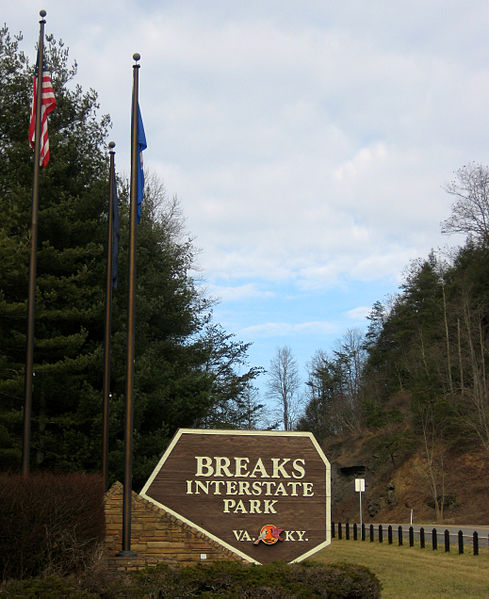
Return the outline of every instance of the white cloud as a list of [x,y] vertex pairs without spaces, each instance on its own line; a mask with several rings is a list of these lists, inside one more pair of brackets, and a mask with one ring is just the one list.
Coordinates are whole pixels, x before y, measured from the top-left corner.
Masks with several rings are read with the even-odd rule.
[[[80,3],[46,0],[47,32],[63,38],[79,66],[78,82],[99,92],[102,112],[112,114],[117,169],[129,171],[129,123],[133,52],[141,52],[140,100],[148,143],[144,165],[161,176],[170,195],[179,195],[188,227],[202,251],[198,259],[210,293],[243,314],[241,331],[258,339],[303,339],[336,333],[348,306],[361,306],[346,313],[348,318],[359,318],[368,300],[357,295],[332,311],[329,304],[335,290],[346,295],[352,282],[367,287],[391,281],[395,287],[407,262],[451,241],[441,236],[439,223],[449,215],[450,199],[441,187],[458,167],[471,160],[489,163],[489,66],[481,49],[486,47],[489,3],[483,0],[462,3],[451,0],[415,0],[405,3],[382,0],[337,2],[280,0],[238,2],[231,0],[204,2],[113,0]],[[4,18],[12,32],[25,31],[24,49],[34,59],[38,14],[30,0],[17,0],[4,6]],[[306,314],[302,297],[280,314],[265,311],[281,297],[276,289],[288,283],[288,296],[308,297],[323,291],[323,305]],[[263,313],[246,312],[245,301],[252,302],[254,310],[261,299]]]
[[[488,15],[487,4],[476,2],[461,11],[454,5],[432,0],[411,3],[409,8],[378,0],[333,7],[307,1],[310,18],[287,0],[271,9],[251,1],[246,9],[235,3],[215,3],[205,9],[194,3],[148,3],[143,12],[136,1],[68,5],[57,0],[47,0],[48,30],[64,38],[78,62],[82,82],[99,90],[103,110],[112,113],[119,169],[127,163],[132,52],[141,51],[140,97],[149,145],[144,161],[164,178],[170,193],[180,195],[189,226],[202,250],[201,264],[208,277],[295,279],[304,287],[337,284],[343,273],[365,280],[377,275],[395,277],[407,260],[440,244],[439,222],[448,215],[448,203],[441,186],[463,161],[488,158],[486,139],[489,122],[488,68],[478,60],[477,40],[483,35],[478,19]],[[33,9],[27,0],[21,0],[6,11],[35,40],[36,25],[25,18]]]
[[364,321],[371,312],[371,306],[359,306],[347,311],[346,314],[349,319],[356,321]]
[[206,288],[210,296],[226,302],[233,302],[245,300],[252,298],[265,298],[269,299],[274,297],[273,292],[260,290],[256,284],[249,283],[235,286],[215,285],[207,285]]
[[374,168],[379,163],[383,162],[387,154],[387,150],[385,144],[379,142],[367,147],[361,148],[352,159],[347,161],[336,168],[333,174],[339,181],[347,181],[363,175]]
[[303,335],[306,336],[320,336],[330,334],[335,331],[334,325],[325,321],[317,321],[313,322],[294,323],[284,322],[270,322],[254,325],[241,329],[240,333],[248,337],[287,337],[291,336],[295,337]]

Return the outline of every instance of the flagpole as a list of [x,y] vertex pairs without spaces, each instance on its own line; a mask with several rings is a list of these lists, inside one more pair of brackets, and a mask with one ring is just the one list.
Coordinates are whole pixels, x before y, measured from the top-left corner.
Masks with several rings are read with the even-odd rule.
[[117,555],[124,556],[132,556],[136,555],[131,549],[131,512],[132,490],[132,453],[133,431],[133,418],[134,404],[133,400],[134,378],[135,314],[135,268],[136,244],[137,203],[138,145],[138,100],[139,66],[140,55],[136,53],[132,56],[136,63],[133,67],[132,120],[131,135],[131,170],[130,193],[130,224],[129,247],[128,298],[127,337],[127,366],[125,432],[124,467],[125,471],[124,483],[123,512],[122,551]]
[[22,471],[24,478],[30,474],[31,421],[32,403],[32,392],[34,339],[35,297],[37,258],[39,186],[41,122],[42,87],[44,40],[44,30],[46,11],[42,9],[39,13],[41,17],[38,50],[36,104],[33,185],[31,225],[31,245],[29,271],[27,330],[25,376],[24,426]]
[[109,170],[109,200],[107,234],[107,264],[106,287],[105,324],[104,347],[104,369],[103,392],[103,433],[102,456],[102,469],[103,485],[104,491],[107,490],[108,480],[108,460],[109,438],[110,386],[111,333],[112,311],[113,263],[113,238],[114,232],[113,228],[115,183],[115,143],[111,141],[109,144],[110,165]]

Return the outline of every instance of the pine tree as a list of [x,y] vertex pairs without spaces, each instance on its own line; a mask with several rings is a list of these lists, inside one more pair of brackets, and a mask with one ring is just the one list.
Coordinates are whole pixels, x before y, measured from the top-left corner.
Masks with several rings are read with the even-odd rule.
[[[86,460],[92,468],[96,462],[87,458],[91,453],[92,415],[99,399],[89,374],[97,370],[99,337],[104,301],[101,283],[103,279],[104,201],[106,194],[106,161],[102,149],[109,122],[108,118],[96,119],[96,93],[85,93],[78,87],[71,89],[67,86],[75,73],[75,67],[67,67],[68,50],[51,38],[47,38],[46,51],[58,105],[49,122],[52,158],[48,168],[42,170],[40,176],[39,239],[37,257],[37,271],[32,443],[37,465],[71,468]],[[4,434],[0,462],[2,467],[14,466],[20,455],[19,439],[22,417],[26,327],[27,272],[28,268],[33,155],[26,138],[33,74],[33,69],[18,47],[21,37],[11,38],[5,26],[0,31],[0,68],[3,84],[1,101],[2,119],[1,131],[0,206],[3,216],[0,237],[1,288],[0,293],[0,332],[2,343],[0,393],[3,401],[0,422]]]
[[[99,117],[96,91],[85,92],[73,83],[77,65],[68,66],[68,49],[52,38],[46,38],[46,58],[51,71],[57,106],[49,118],[51,157],[48,167],[41,170],[34,358],[32,440],[34,468],[74,471],[100,469],[101,457],[105,269],[105,243],[108,195],[107,135],[111,120],[106,116]],[[215,421],[215,415],[228,413],[227,423],[245,426],[250,416],[250,405],[243,396],[260,369],[245,368],[247,347],[211,323],[214,301],[206,296],[192,276],[195,256],[191,238],[185,233],[179,202],[168,198],[159,180],[148,175],[141,221],[137,228],[134,453],[134,486],[142,485],[177,428]],[[0,30],[0,74],[2,82],[0,132],[0,322],[0,469],[17,468],[21,459],[28,272],[33,155],[26,140],[34,69],[19,48],[20,37],[11,37],[6,26]],[[111,480],[123,476],[122,450],[126,361],[128,182],[119,179],[121,230],[118,285],[113,297],[110,439],[109,473]]]

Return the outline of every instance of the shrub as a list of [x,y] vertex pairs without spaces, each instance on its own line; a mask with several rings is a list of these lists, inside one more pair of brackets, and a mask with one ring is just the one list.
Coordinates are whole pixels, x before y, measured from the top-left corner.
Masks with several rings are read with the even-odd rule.
[[57,475],[49,473],[35,474],[25,478],[21,475],[2,473],[0,478],[0,573],[3,579],[31,577],[50,572],[63,574],[78,571],[84,568],[104,536],[104,525],[103,486],[101,477],[96,475],[76,474]]
[[89,599],[102,597],[106,599],[175,599],[194,598],[211,599],[221,597],[232,599],[255,599],[272,596],[278,599],[304,599],[321,597],[331,599],[376,599],[380,597],[380,582],[370,571],[361,566],[346,564],[325,565],[313,562],[297,564],[274,563],[261,566],[245,565],[234,562],[216,562],[186,567],[173,567],[163,564],[136,572],[126,577],[81,576],[76,584],[73,577],[63,578],[53,576],[43,579],[34,579],[6,582],[0,588],[0,595],[6,599],[31,598],[64,598]]
[[324,565],[311,562],[297,564],[275,563],[257,566],[228,562],[216,562],[177,569],[164,565],[145,569],[133,575],[129,595],[158,599],[192,597],[200,597],[207,599],[222,597],[241,599],[251,599],[273,596],[283,599],[291,598],[304,599],[318,597],[334,599],[375,599],[380,597],[380,582],[368,569],[362,566],[347,564]]
[[69,578],[64,578],[54,575],[43,578],[35,578],[5,582],[0,589],[0,595],[6,599],[65,599],[69,597],[71,599],[98,599],[100,596],[79,588],[77,582]]

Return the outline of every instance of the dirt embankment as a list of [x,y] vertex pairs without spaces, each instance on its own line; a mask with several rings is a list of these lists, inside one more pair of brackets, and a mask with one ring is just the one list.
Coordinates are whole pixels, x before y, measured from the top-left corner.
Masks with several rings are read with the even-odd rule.
[[443,514],[438,517],[439,523],[489,525],[489,454],[481,451],[464,452],[457,448],[437,448],[430,468],[423,444],[404,429],[399,427],[381,431],[369,431],[360,435],[339,438],[323,443],[324,452],[332,464],[332,517],[335,522],[359,522],[359,497],[354,485],[355,478],[365,478],[367,490],[362,494],[363,522],[410,522],[411,512],[415,522],[437,522],[434,485],[439,506],[443,506]]

